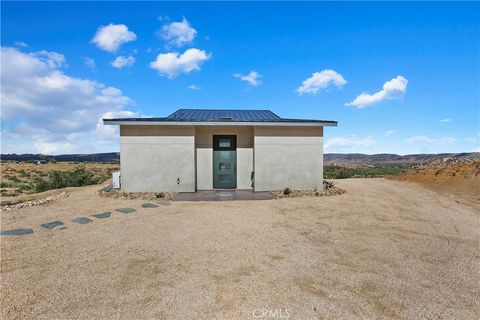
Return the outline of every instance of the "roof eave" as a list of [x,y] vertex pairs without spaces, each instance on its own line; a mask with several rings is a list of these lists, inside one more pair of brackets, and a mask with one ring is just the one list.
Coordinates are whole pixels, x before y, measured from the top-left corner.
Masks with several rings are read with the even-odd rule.
[[120,119],[103,119],[104,125],[145,125],[168,126],[311,126],[337,126],[339,122],[333,121],[147,121],[135,120],[135,121]]

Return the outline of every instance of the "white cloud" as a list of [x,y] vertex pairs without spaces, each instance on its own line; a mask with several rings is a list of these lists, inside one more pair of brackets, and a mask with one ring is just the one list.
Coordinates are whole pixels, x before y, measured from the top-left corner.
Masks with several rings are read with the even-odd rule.
[[386,130],[385,137],[389,137],[395,133],[396,131],[392,129],[387,131]]
[[130,113],[125,110],[133,102],[118,89],[95,81],[73,77],[65,74],[61,68],[65,61],[61,54],[43,51],[34,53],[25,53],[13,48],[2,48],[1,50],[1,73],[2,85],[0,89],[2,132],[2,152],[6,153],[15,151],[49,153],[84,152],[106,151],[116,149],[118,138],[111,140],[111,136],[102,136],[106,131],[98,129],[98,121],[107,112]]
[[466,138],[465,137],[464,142],[471,144],[476,143],[477,141],[477,139],[476,138],[468,137],[470,138]]
[[132,56],[126,56],[128,57],[122,56],[117,56],[111,63],[111,65],[116,68],[120,69],[124,67],[129,67],[133,65],[135,61],[135,58]]
[[440,139],[439,138],[439,143],[444,145],[447,144],[453,144],[457,142],[457,139],[456,138],[448,137],[444,137]]
[[163,26],[159,33],[162,38],[167,40],[169,45],[173,45],[179,47],[183,46],[183,45],[192,43],[197,33],[195,29],[191,27],[189,23],[184,16],[182,22],[173,22]]
[[426,136],[414,136],[404,140],[410,144],[428,143],[432,143],[436,140]]
[[307,93],[314,95],[320,91],[332,85],[337,87],[341,87],[347,83],[347,82],[341,74],[331,69],[327,69],[320,72],[313,73],[311,77],[303,81],[302,85],[296,90],[300,95]]
[[378,103],[384,100],[391,99],[395,99],[400,97],[404,95],[407,89],[408,80],[402,76],[397,76],[397,77],[384,83],[383,89],[373,94],[371,94],[364,92],[359,95],[351,102],[344,105],[348,106],[352,106],[360,108],[370,105]]
[[329,152],[337,152],[344,151],[353,147],[370,148],[374,147],[376,144],[376,142],[371,135],[364,138],[360,138],[354,135],[350,137],[333,137],[327,140],[325,146],[325,150]]
[[119,24],[117,25],[113,24],[109,24],[108,26],[100,26],[91,42],[96,44],[98,48],[110,52],[115,52],[119,47],[125,43],[136,40],[137,36],[133,32],[129,31],[127,26],[123,24]]
[[249,74],[243,75],[242,75],[238,73],[233,75],[234,77],[239,78],[241,79],[239,80],[246,81],[249,85],[254,86],[258,86],[262,84],[262,81],[259,79],[262,77],[259,73],[255,71],[251,71]]
[[29,46],[26,42],[20,41],[16,41],[15,40],[14,45],[18,47],[22,47],[25,48]]
[[83,60],[84,64],[89,68],[93,70],[95,70],[96,67],[96,63],[94,59],[89,57],[84,57]]
[[444,123],[451,122],[451,119],[449,118],[445,118],[447,119],[443,119],[439,120],[440,123]]
[[200,66],[203,62],[208,60],[212,54],[207,54],[204,50],[200,50],[195,48],[187,49],[182,55],[176,52],[166,53],[159,54],[156,59],[150,63],[150,67],[158,71],[160,75],[164,75],[169,78],[173,78],[182,73],[188,73],[200,70]]
[[187,88],[193,91],[201,90],[200,89],[200,87],[196,85],[189,85]]

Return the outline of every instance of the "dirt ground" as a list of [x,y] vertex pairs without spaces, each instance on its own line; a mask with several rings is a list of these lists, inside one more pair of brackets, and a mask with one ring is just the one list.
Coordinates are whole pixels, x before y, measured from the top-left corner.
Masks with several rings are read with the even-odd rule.
[[[1,229],[33,228],[34,234],[19,236],[1,236],[1,319],[331,319],[478,319],[480,315],[480,256],[479,247],[480,225],[480,207],[456,197],[439,194],[412,183],[379,179],[348,179],[336,182],[348,192],[340,196],[256,201],[206,202],[174,202],[151,209],[141,208],[142,200],[123,200],[99,198],[93,193],[99,186],[85,187],[51,204],[2,213]],[[111,217],[83,225],[71,223],[72,218],[111,210]],[[66,229],[46,230],[39,225],[58,219],[65,222]],[[112,210],[132,206],[137,212],[124,214]]]
[[418,183],[430,189],[447,194],[453,194],[477,203],[480,204],[480,161],[473,162],[449,167],[441,168],[433,168],[405,173],[398,176],[392,176],[391,179]]

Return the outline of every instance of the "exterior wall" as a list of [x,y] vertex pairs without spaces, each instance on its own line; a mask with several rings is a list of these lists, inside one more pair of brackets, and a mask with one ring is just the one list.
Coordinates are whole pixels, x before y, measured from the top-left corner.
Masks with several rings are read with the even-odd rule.
[[255,191],[281,190],[288,186],[291,189],[323,189],[323,127],[255,127],[254,132],[254,156],[255,178]]
[[164,191],[181,192],[195,192],[195,130],[193,126],[129,126],[120,126],[120,142],[121,188],[127,192],[160,192]]
[[197,185],[197,190],[209,190],[213,189],[213,135],[237,135],[237,189],[252,189],[251,182],[251,173],[253,170],[253,127],[241,126],[197,126],[195,131]]

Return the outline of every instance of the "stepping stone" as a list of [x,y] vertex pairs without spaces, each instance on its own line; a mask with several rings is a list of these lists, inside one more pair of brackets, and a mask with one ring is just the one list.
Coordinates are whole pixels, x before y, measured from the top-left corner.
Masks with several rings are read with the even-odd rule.
[[46,223],[41,225],[42,227],[48,229],[52,229],[58,226],[64,225],[64,223],[58,220],[48,223]]
[[84,217],[80,217],[73,219],[72,222],[79,224],[86,224],[91,222],[94,220]]
[[135,209],[131,208],[120,208],[118,209],[115,210],[122,213],[131,213],[136,211]]
[[110,212],[106,212],[104,213],[100,213],[92,215],[94,217],[98,219],[102,219],[110,217],[111,213]]
[[2,231],[1,230],[0,235],[21,235],[32,234],[33,232],[33,230],[31,229],[14,229],[12,230],[8,230]]
[[143,208],[156,208],[159,206],[151,203],[145,203],[141,205]]

